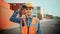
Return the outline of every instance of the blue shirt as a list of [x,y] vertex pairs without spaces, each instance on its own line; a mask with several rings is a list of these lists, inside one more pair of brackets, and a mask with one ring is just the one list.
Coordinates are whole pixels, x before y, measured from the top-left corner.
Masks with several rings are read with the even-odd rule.
[[26,18],[26,22],[27,26],[30,26],[32,19],[33,18]]
[[[11,16],[10,21],[18,23],[20,23],[20,21],[21,19],[17,17],[16,17],[18,13],[18,11],[14,11],[13,15]],[[29,26],[32,20],[32,17],[28,18],[26,18],[26,22],[27,26]]]

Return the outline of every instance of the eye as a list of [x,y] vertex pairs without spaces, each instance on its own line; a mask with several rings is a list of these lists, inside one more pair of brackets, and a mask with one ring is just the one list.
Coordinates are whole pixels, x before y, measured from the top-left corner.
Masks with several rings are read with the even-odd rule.
[[29,10],[31,10],[30,8]]
[[28,10],[27,8],[26,10]]

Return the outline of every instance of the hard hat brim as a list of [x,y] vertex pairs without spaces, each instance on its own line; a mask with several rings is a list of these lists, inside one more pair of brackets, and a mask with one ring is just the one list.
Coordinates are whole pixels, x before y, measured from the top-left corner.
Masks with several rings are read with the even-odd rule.
[[26,6],[26,8],[32,8],[33,10],[33,7],[31,6]]

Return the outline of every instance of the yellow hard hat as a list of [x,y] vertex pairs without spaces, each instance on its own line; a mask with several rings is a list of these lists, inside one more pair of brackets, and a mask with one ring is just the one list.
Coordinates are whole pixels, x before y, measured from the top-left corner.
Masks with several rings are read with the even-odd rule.
[[29,2],[24,5],[27,5],[25,6],[29,8],[33,8],[33,7],[32,3]]

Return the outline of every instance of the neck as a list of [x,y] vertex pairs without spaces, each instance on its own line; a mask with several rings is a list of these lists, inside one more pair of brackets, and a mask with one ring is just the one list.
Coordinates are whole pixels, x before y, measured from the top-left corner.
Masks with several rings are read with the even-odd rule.
[[32,16],[27,16],[27,18],[30,18]]

